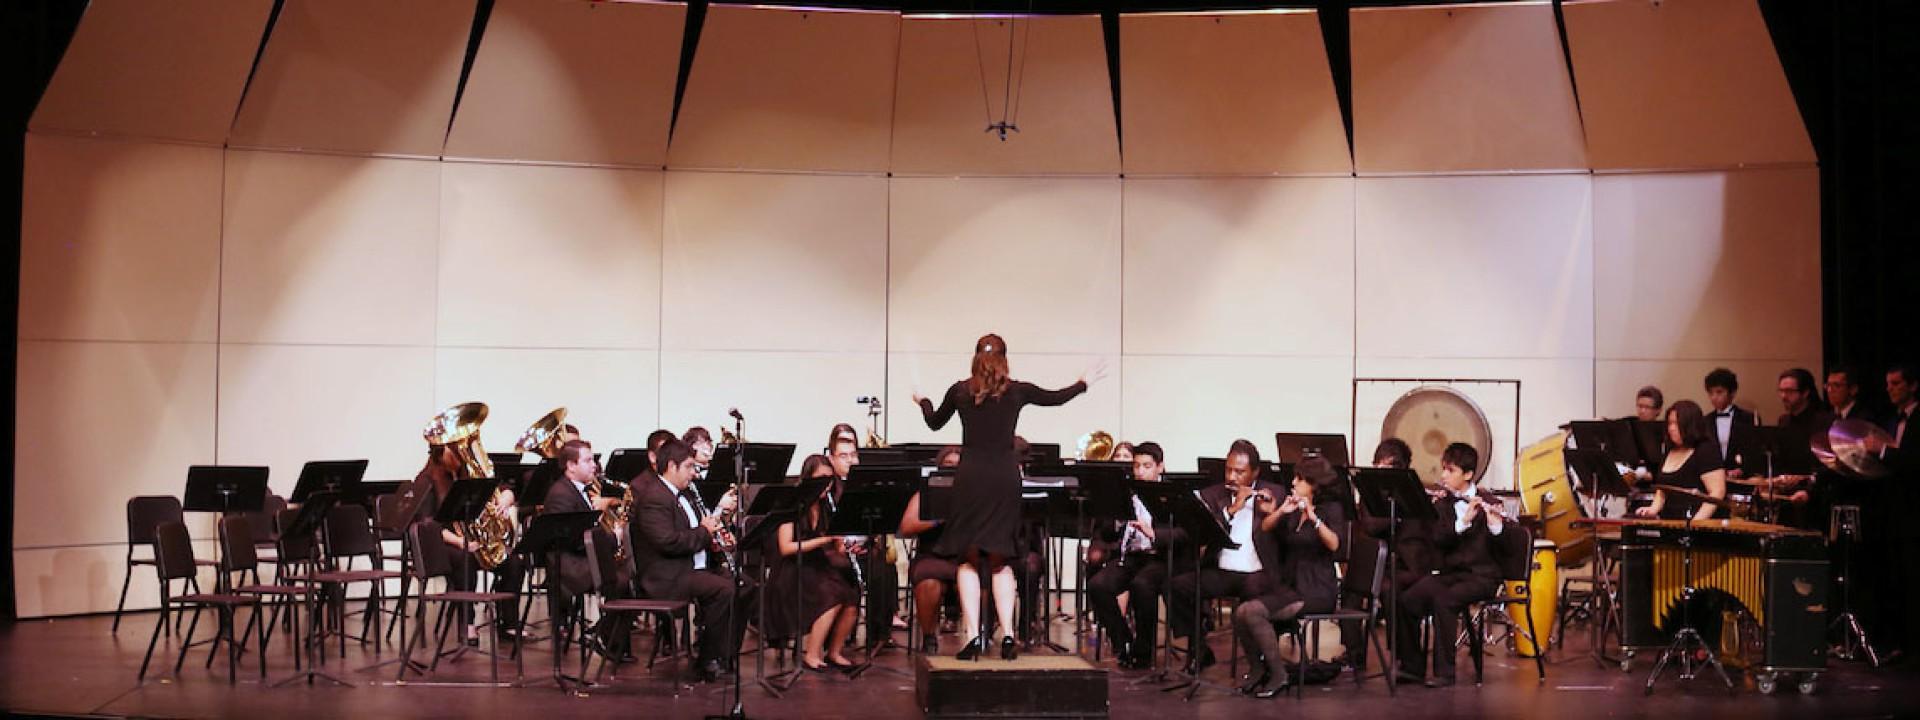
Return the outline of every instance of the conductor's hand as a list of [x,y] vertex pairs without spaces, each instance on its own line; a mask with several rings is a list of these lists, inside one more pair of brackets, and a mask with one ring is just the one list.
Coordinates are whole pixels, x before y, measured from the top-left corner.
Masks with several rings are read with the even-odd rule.
[[928,399],[922,394],[916,385],[911,392],[911,402],[917,406]]
[[1106,376],[1107,370],[1107,364],[1105,358],[1101,358],[1094,361],[1080,376],[1079,381],[1089,387],[1101,380]]

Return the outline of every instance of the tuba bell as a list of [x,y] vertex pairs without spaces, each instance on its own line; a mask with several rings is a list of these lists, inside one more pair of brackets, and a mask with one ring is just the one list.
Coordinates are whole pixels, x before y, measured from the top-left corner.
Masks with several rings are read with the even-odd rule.
[[[423,432],[423,437],[429,444],[442,446],[460,461],[463,476],[469,479],[489,479],[494,477],[493,466],[481,443],[480,430],[488,414],[488,407],[484,403],[470,402],[455,405],[430,419]],[[501,496],[498,488],[479,518],[470,523],[459,523],[456,531],[479,546],[473,555],[481,568],[490,570],[499,566],[508,556],[514,530],[513,521],[500,502]]]
[[532,452],[543,458],[553,458],[558,456],[564,441],[568,411],[564,406],[554,409],[534,422],[522,435],[514,447],[516,452]]
[[1116,443],[1114,437],[1109,433],[1103,430],[1096,430],[1079,438],[1077,445],[1079,459],[1086,461],[1111,461]]

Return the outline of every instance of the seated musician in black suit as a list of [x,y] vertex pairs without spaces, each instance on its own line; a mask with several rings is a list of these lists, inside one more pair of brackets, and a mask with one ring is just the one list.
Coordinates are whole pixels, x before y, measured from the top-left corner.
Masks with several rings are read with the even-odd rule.
[[1222,520],[1237,548],[1207,548],[1197,573],[1188,572],[1173,578],[1168,622],[1174,636],[1189,638],[1191,654],[1187,670],[1194,675],[1215,663],[1215,658],[1203,635],[1194,628],[1195,605],[1220,596],[1241,600],[1258,597],[1284,581],[1281,552],[1275,530],[1280,519],[1279,498],[1287,494],[1285,489],[1260,477],[1261,462],[1256,446],[1242,438],[1233,442],[1225,458],[1225,482],[1201,491],[1201,500],[1216,517]]
[[693,449],[676,438],[664,443],[654,454],[657,479],[636,481],[633,488],[634,505],[630,518],[630,531],[637,568],[636,584],[644,597],[654,599],[691,600],[697,607],[700,635],[697,667],[701,680],[714,681],[729,667],[745,630],[754,594],[749,586],[737,587],[725,568],[720,553],[712,551],[714,534],[722,528],[720,514],[731,511],[738,503],[731,490],[717,505],[716,513],[703,515],[696,509],[701,504],[690,488],[696,468]]
[[[617,503],[617,498],[598,495],[593,486],[600,472],[589,443],[575,439],[564,444],[558,456],[564,477],[548,486],[542,509],[543,514],[603,511]],[[554,634],[557,653],[578,597],[593,591],[589,561],[582,548],[569,551],[551,553],[547,560],[551,618],[558,630]],[[610,626],[601,626],[584,640],[598,652],[607,652],[608,641],[620,639],[625,634]]]
[[[1111,639],[1117,664],[1126,669],[1143,669],[1151,665],[1154,652],[1160,604],[1168,576],[1167,549],[1174,539],[1175,531],[1162,518],[1159,523],[1138,498],[1133,501],[1134,518],[1126,523],[1107,553],[1106,562],[1088,579],[1088,595],[1097,619]],[[1162,474],[1164,453],[1156,442],[1143,442],[1131,449],[1134,481],[1159,482]],[[1123,593],[1127,595],[1127,614],[1122,614],[1119,597]],[[1089,550],[1089,564],[1097,564],[1094,550]]]
[[[1441,484],[1446,493],[1434,501],[1438,517],[1431,531],[1437,561],[1435,572],[1413,583],[1401,596],[1396,621],[1399,643],[1400,678],[1406,682],[1424,682],[1429,688],[1455,685],[1456,639],[1461,615],[1470,604],[1495,597],[1503,577],[1495,555],[1496,538],[1505,528],[1499,511],[1488,508],[1499,501],[1482,495],[1475,484],[1479,461],[1477,450],[1463,443],[1453,443],[1443,450]],[[1411,649],[1420,647],[1421,621],[1432,616],[1432,678],[1425,678],[1426,658]]]

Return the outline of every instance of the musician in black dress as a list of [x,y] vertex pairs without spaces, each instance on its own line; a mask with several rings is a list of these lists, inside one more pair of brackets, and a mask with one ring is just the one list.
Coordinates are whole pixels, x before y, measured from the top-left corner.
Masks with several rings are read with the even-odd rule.
[[941,430],[957,412],[962,420],[963,451],[955,485],[954,512],[936,550],[961,559],[956,578],[961,600],[963,632],[971,639],[957,657],[976,660],[987,644],[979,629],[980,577],[982,570],[992,577],[994,602],[1000,623],[1002,657],[1011,660],[1017,655],[1012,634],[1017,587],[1013,571],[1005,562],[1016,554],[1021,520],[1021,459],[1014,451],[1014,434],[1021,409],[1027,405],[1060,406],[1087,390],[1089,379],[1097,380],[1103,368],[1097,365],[1072,386],[1058,390],[1047,390],[1009,378],[1005,341],[991,333],[977,340],[969,379],[954,383],[946,392],[938,408],[916,391],[914,396],[930,429]]
[[[804,632],[802,663],[808,670],[827,670],[830,666],[845,669],[855,666],[842,652],[857,620],[858,591],[848,577],[850,561],[838,537],[821,534],[827,522],[824,495],[807,506],[799,522],[786,522],[777,528],[775,560],[765,594],[770,638],[785,639]],[[802,480],[834,476],[828,458],[816,454],[805,459],[800,474]]]
[[[1668,439],[1672,446],[1658,469],[1652,474],[1657,489],[1652,503],[1635,511],[1641,517],[1706,520],[1727,515],[1724,505],[1727,490],[1726,473],[1722,468],[1706,417],[1699,406],[1691,401],[1683,400],[1673,404],[1666,412]],[[1702,502],[1694,498],[1658,490],[1658,485],[1666,485],[1702,492],[1723,502],[1719,503]]]
[[1320,613],[1335,609],[1341,587],[1335,565],[1348,531],[1348,519],[1337,494],[1344,488],[1329,462],[1322,457],[1309,457],[1297,462],[1290,494],[1278,509],[1277,532],[1281,551],[1280,581],[1265,588],[1263,592],[1242,602],[1234,611],[1235,630],[1255,660],[1241,693],[1269,699],[1285,691],[1289,677],[1279,650],[1275,623],[1289,622],[1303,613]]
[[[914,493],[902,514],[900,537],[916,539],[914,554],[909,567],[909,581],[913,591],[913,608],[918,629],[922,636],[921,649],[925,653],[937,652],[940,612],[957,578],[958,566],[954,559],[936,552],[944,527],[944,520],[928,520],[922,509],[923,493]],[[958,446],[945,446],[936,457],[937,467],[954,469],[958,466],[961,450]]]

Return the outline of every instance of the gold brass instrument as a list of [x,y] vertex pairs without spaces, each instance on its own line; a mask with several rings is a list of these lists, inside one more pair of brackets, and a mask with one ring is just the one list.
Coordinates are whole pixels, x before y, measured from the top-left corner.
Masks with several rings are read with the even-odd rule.
[[1116,443],[1114,437],[1105,430],[1095,430],[1090,433],[1081,437],[1077,444],[1079,459],[1087,461],[1108,461],[1112,459]]
[[515,446],[515,452],[533,452],[543,458],[556,458],[564,444],[565,431],[568,412],[566,407],[558,407],[534,422],[523,434]]
[[[488,414],[488,408],[484,403],[471,402],[455,405],[430,419],[422,434],[427,443],[441,446],[460,461],[463,475],[469,479],[493,478],[494,470],[481,442],[480,429]],[[499,566],[508,556],[515,529],[513,519],[503,507],[501,490],[497,488],[479,518],[470,523],[458,523],[454,530],[463,537],[479,546],[473,554],[480,568],[491,570]]]

